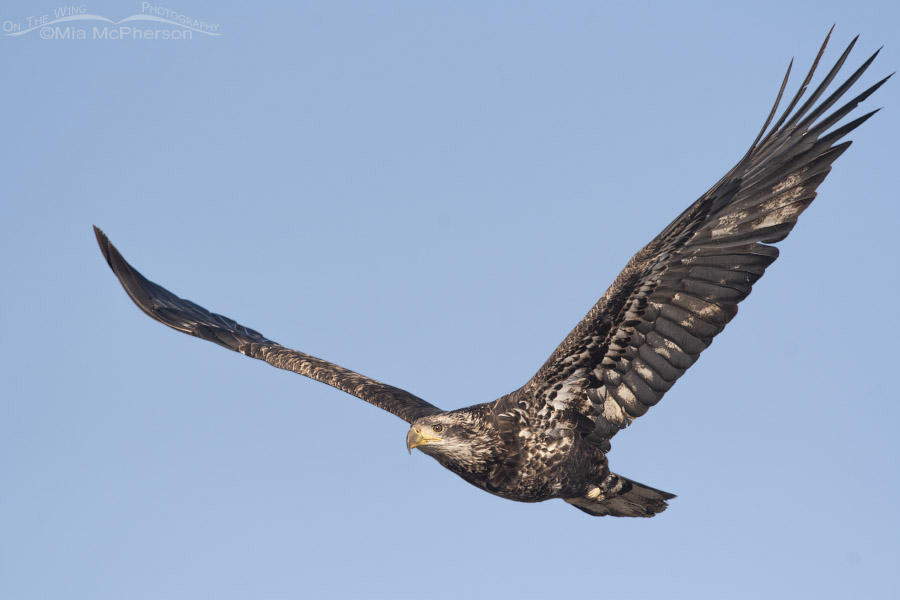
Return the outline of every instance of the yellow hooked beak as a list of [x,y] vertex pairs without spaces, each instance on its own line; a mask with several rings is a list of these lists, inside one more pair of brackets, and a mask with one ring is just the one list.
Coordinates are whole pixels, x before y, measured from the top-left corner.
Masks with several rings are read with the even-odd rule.
[[407,436],[407,448],[410,454],[412,449],[420,446],[439,441],[441,441],[441,438],[429,436],[423,434],[420,426],[415,426],[409,429]]

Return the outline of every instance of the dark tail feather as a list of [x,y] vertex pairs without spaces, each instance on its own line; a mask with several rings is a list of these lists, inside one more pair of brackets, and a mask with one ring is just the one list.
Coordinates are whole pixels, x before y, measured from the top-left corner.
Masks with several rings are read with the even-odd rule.
[[610,480],[589,491],[587,495],[581,497],[564,500],[583,511],[594,516],[639,517],[651,517],[665,510],[668,506],[667,501],[676,497],[675,495],[647,486],[618,475],[612,474]]

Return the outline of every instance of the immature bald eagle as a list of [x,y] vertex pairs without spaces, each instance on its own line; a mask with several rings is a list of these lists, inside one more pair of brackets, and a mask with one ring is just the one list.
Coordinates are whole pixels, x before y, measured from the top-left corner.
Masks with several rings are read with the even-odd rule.
[[779,253],[771,244],[784,239],[812,200],[834,161],[852,142],[837,142],[878,111],[872,111],[833,131],[828,130],[885,82],[881,80],[827,116],[822,116],[843,96],[873,61],[877,52],[828,97],[819,102],[855,44],[855,38],[808,100],[797,108],[828,42],[827,37],[803,83],[783,114],[769,130],[790,73],[788,69],[773,108],[752,147],[737,165],[630,260],[608,290],[525,385],[493,402],[445,412],[410,393],[301,352],[281,346],[257,332],[170,293],[133,269],[99,229],[94,229],[104,257],[133,301],[150,317],[170,327],[338,388],[409,421],[407,449],[418,448],[470,483],[501,497],[530,503],[558,497],[592,515],[649,517],[664,510],[671,495],[610,472],[606,456],[613,436],[656,403],[736,314],[738,306]]

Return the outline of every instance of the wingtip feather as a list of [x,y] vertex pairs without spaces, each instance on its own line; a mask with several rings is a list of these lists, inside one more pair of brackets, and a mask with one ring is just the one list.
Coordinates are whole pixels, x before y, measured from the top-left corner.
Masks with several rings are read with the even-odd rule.
[[93,225],[93,229],[95,234],[95,237],[102,252],[108,263],[109,261],[109,257],[108,253],[107,248],[110,244],[108,237],[105,234],[97,225]]

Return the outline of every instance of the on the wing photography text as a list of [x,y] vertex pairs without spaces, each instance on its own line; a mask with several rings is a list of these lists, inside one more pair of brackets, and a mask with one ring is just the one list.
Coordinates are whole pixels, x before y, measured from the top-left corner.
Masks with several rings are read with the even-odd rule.
[[42,14],[30,15],[17,19],[3,19],[0,26],[4,35],[8,37],[35,36],[45,40],[191,40],[195,38],[221,36],[220,25],[145,1],[140,3],[140,12],[116,21],[101,15],[90,13],[86,4],[62,5]]

